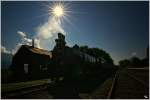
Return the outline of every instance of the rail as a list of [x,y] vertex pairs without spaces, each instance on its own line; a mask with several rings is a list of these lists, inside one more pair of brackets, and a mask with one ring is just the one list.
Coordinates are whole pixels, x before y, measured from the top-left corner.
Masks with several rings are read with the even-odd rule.
[[135,77],[135,76],[128,73],[127,75],[141,84],[147,87],[148,88],[150,86],[148,85],[141,80]]
[[[113,97],[115,92],[117,88],[117,82],[119,75],[119,71],[117,71],[113,79],[112,84],[107,96],[107,99],[112,99],[116,97]],[[135,76],[130,74],[131,73],[126,73],[127,76],[136,81],[140,84],[146,87],[147,88],[149,88],[149,84],[148,84],[143,81],[139,79]],[[130,71],[130,69],[135,70],[133,69],[139,70],[143,70],[147,71],[149,69],[145,68],[140,68],[142,69],[138,68],[129,68]]]
[[2,98],[13,98],[13,97],[27,94],[31,93],[42,90],[46,90],[48,85],[49,85],[51,84],[46,83],[44,84],[40,85],[42,84],[39,85],[39,84],[31,86],[31,87],[24,88],[12,91],[6,92],[2,92],[1,94]]
[[141,68],[127,68],[130,70],[145,70],[149,71],[149,67],[145,67]]
[[115,90],[116,84],[118,77],[119,72],[117,71],[113,79],[113,80],[109,93],[108,91],[107,99],[111,99],[113,96],[113,94]]

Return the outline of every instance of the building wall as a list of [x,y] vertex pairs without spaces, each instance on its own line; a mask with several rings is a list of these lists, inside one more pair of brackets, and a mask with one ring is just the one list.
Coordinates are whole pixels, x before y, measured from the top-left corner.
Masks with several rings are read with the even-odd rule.
[[11,69],[12,69],[14,73],[14,78],[15,76],[16,80],[18,80],[22,81],[27,80],[39,79],[49,76],[45,74],[48,74],[47,70],[43,70],[42,67],[45,65],[50,62],[50,57],[48,56],[41,55],[33,53],[26,49],[23,48],[19,50],[17,54],[13,57],[12,66],[11,64]]

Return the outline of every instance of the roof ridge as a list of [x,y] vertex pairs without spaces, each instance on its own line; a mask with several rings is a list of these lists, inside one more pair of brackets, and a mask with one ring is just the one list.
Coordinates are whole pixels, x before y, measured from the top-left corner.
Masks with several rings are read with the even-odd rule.
[[21,46],[30,47],[32,50],[32,48],[35,49],[33,48],[41,50],[50,51],[42,48],[34,47],[33,47],[29,45],[23,45]]

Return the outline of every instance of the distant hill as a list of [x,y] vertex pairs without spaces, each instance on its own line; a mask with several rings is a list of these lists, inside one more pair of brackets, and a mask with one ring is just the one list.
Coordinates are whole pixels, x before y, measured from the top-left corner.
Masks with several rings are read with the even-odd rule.
[[2,69],[6,69],[9,68],[10,64],[11,66],[12,60],[13,55],[12,54],[2,53],[1,54],[1,67]]

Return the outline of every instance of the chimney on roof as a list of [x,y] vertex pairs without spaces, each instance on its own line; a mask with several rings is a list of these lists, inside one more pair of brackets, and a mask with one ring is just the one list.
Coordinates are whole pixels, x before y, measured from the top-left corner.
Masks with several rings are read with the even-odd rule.
[[34,39],[32,39],[32,46],[34,49]]

